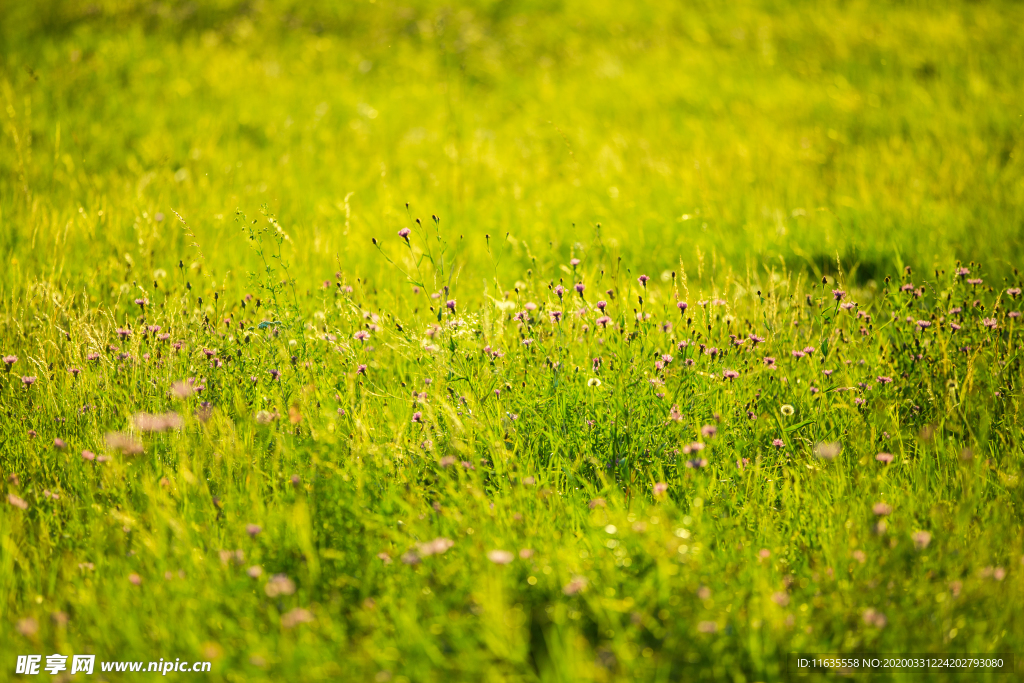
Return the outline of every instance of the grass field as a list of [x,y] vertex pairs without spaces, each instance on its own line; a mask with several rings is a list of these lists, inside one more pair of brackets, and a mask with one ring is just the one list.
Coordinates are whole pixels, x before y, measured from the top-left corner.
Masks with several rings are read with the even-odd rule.
[[[100,670],[112,661],[210,662],[209,672],[167,672],[174,681],[801,681],[789,664],[792,653],[1024,655],[1024,536],[1021,372],[1024,240],[1024,6],[1019,3],[699,3],[513,0],[304,2],[6,1],[0,12],[0,681],[17,677],[18,656],[39,655],[41,675],[66,680],[149,680],[160,674]],[[1012,674],[882,672],[871,680],[1012,680]],[[94,674],[72,673],[72,655],[96,655]],[[44,671],[52,654],[67,655],[66,670]]]

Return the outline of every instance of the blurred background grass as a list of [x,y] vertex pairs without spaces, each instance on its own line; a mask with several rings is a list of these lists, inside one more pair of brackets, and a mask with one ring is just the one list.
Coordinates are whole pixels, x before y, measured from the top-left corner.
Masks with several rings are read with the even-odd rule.
[[[8,0],[0,14],[0,96],[4,110],[0,154],[0,257],[6,264],[0,284],[11,295],[34,277],[71,277],[104,264],[113,284],[125,281],[129,260],[145,271],[189,262],[188,240],[170,210],[187,218],[205,255],[205,268],[227,282],[253,258],[241,241],[233,212],[267,205],[294,238],[296,264],[312,281],[342,268],[370,277],[382,274],[369,238],[390,238],[413,217],[440,216],[466,277],[521,273],[536,258],[551,265],[595,247],[653,271],[698,264],[753,270],[780,257],[814,271],[832,268],[838,255],[861,281],[906,262],[926,267],[955,258],[983,260],[995,273],[1020,260],[1024,207],[1022,136],[1024,106],[1024,7],[1019,3],[746,2],[742,3],[483,0],[454,4],[417,0],[402,2],[180,2]],[[488,263],[484,234],[513,237],[503,262]],[[101,299],[112,291],[101,278],[89,283]]]

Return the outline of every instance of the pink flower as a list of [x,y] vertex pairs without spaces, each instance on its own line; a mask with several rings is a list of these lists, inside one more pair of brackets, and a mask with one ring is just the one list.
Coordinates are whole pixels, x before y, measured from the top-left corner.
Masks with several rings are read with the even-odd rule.
[[664,482],[659,482],[654,484],[653,488],[653,492],[656,497],[660,497],[666,493],[668,489],[668,484]]
[[25,510],[28,508],[28,504],[25,500],[13,494],[8,494],[7,499],[8,503],[13,506]]
[[353,338],[360,341],[364,342],[370,338],[370,333],[365,330],[359,330],[353,334]]
[[647,283],[650,279],[649,276],[645,275],[641,275],[638,277],[638,281],[645,289]]
[[290,578],[283,574],[277,574],[265,585],[264,590],[267,596],[272,598],[281,595],[290,595],[294,593],[296,588],[295,584]]
[[255,538],[263,529],[258,525],[250,523],[246,527],[246,532],[251,538]]
[[296,607],[281,616],[281,624],[283,628],[290,629],[302,623],[306,623],[314,621],[314,616],[310,611],[304,608]]
[[576,576],[567,584],[562,589],[564,594],[568,596],[574,595],[584,590],[587,585],[587,580],[581,576]]
[[815,456],[827,460],[832,460],[840,454],[843,449],[839,443],[832,442],[818,443],[814,449]]
[[443,554],[455,544],[453,540],[443,537],[438,537],[431,541],[418,545],[419,554],[425,557],[437,554],[438,555]]
[[782,448],[785,446],[785,442],[782,440],[777,438],[772,441],[772,445],[777,448]]
[[758,556],[760,560],[768,559],[771,555],[770,549],[763,548],[759,551]]
[[397,234],[408,242],[408,238],[411,233],[410,228],[402,228]]
[[921,550],[925,549],[930,543],[932,537],[928,531],[918,531],[911,535],[916,549]]
[[493,563],[501,565],[507,564],[513,561],[514,557],[514,553],[504,550],[492,550],[487,553],[488,559]]
[[133,585],[138,586],[142,584],[142,579],[139,574],[135,573],[131,573],[128,577],[128,579]]
[[868,608],[863,614],[863,620],[865,624],[880,629],[884,628],[887,624],[887,620],[884,614],[872,608]]
[[87,461],[91,461],[95,460],[95,454],[88,450],[84,450],[80,453],[82,458]]
[[893,460],[893,455],[885,452],[881,452],[875,455],[876,460],[885,464],[890,464]]
[[892,511],[891,506],[883,502],[878,502],[873,505],[872,509],[873,513],[877,516],[884,516],[889,515]]
[[137,455],[142,453],[144,449],[142,443],[137,440],[133,437],[127,434],[119,432],[108,432],[106,435],[106,442],[109,448],[116,450],[126,455]]
[[701,428],[701,433],[704,438],[707,439],[714,437],[717,433],[717,427],[709,424],[705,425]]

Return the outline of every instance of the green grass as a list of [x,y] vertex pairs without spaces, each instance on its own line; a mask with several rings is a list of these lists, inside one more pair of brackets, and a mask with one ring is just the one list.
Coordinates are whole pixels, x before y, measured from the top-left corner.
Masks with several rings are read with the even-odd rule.
[[[1021,4],[740,3],[474,2],[233,3],[49,2],[8,2],[0,19],[0,349],[0,507],[0,671],[12,677],[17,654],[96,654],[98,660],[211,660],[212,672],[169,677],[212,680],[788,681],[789,653],[1024,653],[1020,337],[1024,207],[1024,57]],[[174,415],[162,432],[141,414]],[[989,673],[934,680],[1005,680]]]

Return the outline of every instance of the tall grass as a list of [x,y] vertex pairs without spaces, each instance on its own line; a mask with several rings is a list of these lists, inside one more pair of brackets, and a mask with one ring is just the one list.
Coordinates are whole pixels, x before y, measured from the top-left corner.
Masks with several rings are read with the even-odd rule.
[[12,673],[17,654],[96,654],[100,660],[211,660],[211,680],[781,680],[792,652],[1011,653],[1022,648],[1020,289],[1021,164],[1019,7],[1008,3],[923,6],[476,3],[455,7],[377,2],[330,7],[313,4],[14,3],[0,20],[4,134],[0,143],[0,492],[0,666]]

